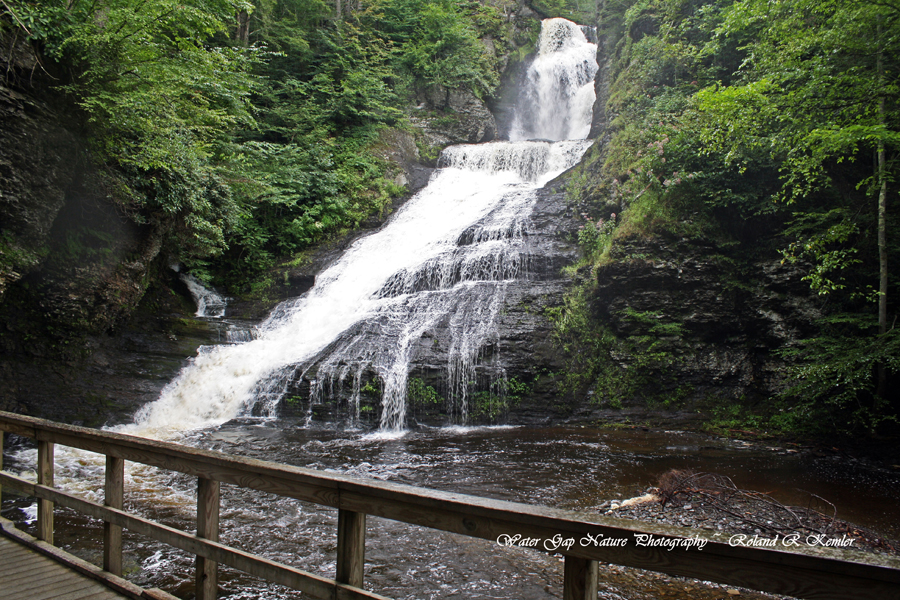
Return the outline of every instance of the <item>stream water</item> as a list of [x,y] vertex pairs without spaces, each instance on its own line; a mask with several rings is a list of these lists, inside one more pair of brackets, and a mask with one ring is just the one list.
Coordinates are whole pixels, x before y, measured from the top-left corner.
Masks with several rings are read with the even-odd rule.
[[[217,427],[189,433],[183,442],[228,453],[479,496],[594,512],[606,501],[640,495],[671,467],[728,474],[739,487],[766,491],[782,502],[806,506],[813,492],[835,503],[839,516],[898,538],[900,474],[871,468],[840,455],[819,456],[675,431],[616,430],[574,426],[541,428],[501,427],[420,429],[399,436],[307,427],[304,421],[240,418]],[[398,600],[427,598],[535,600],[562,596],[562,564],[557,557],[370,517],[366,545],[366,586]],[[325,576],[334,577],[336,541],[336,511],[225,485],[222,493],[222,541]],[[129,464],[126,486],[126,509],[190,532],[195,526],[195,479]],[[193,557],[126,532],[126,563],[132,579],[145,586],[159,586],[184,598],[192,597]],[[662,598],[703,599],[723,598],[723,591],[669,578],[604,570],[604,578],[611,577],[600,597],[637,600]],[[56,484],[101,502],[103,461],[86,453],[66,453],[60,462]],[[102,524],[59,509],[56,541],[71,551],[97,563],[100,559]],[[301,594],[261,582],[233,570],[222,568],[223,598],[299,599]],[[6,502],[3,516],[20,521],[35,512],[31,499],[19,498]],[[10,458],[15,471],[33,465],[33,452],[21,452]]]
[[[502,304],[505,282],[528,276],[527,262],[518,252],[539,187],[577,162],[588,147],[596,48],[580,26],[558,18],[544,22],[539,55],[532,66],[510,142],[454,147],[443,152],[441,167],[425,189],[408,202],[381,231],[359,240],[336,263],[320,275],[310,293],[278,306],[253,334],[230,340],[244,342],[203,347],[160,396],[117,431],[179,442],[267,460],[489,497],[596,512],[604,501],[641,494],[663,472],[676,466],[730,475],[739,486],[773,492],[782,502],[803,503],[811,491],[837,504],[841,516],[898,537],[900,476],[831,458],[781,452],[684,433],[566,427],[536,429],[512,427],[464,428],[478,350],[494,336],[493,322]],[[561,561],[556,557],[372,518],[366,544],[366,583],[375,591],[394,598],[527,599],[561,597]],[[223,486],[221,541],[315,573],[334,576],[336,513],[300,502]],[[375,371],[383,387],[380,430],[371,434],[355,429],[353,419],[341,430],[318,428],[303,419],[275,419],[272,415],[289,382],[315,366],[315,400],[328,402],[329,390],[345,384],[358,395],[362,372]],[[443,318],[453,332],[446,373],[454,426],[408,431],[405,427],[407,375],[415,341]],[[182,530],[194,529],[195,483],[191,478],[130,464],[126,476],[126,508]],[[192,594],[192,558],[178,551],[126,533],[128,575],[142,585],[158,586],[186,598]],[[103,461],[94,454],[58,449],[56,485],[102,502]],[[98,560],[101,525],[61,509],[56,538],[62,546],[89,559]],[[294,598],[300,595],[222,568],[224,598]],[[657,598],[674,590],[669,597],[706,598],[681,584],[656,581],[649,586],[634,582],[604,591],[605,598]],[[13,498],[4,503],[3,515],[27,524],[33,511],[30,499]],[[12,470],[33,469],[34,451],[25,449],[8,458]],[[220,315],[215,299],[201,295],[207,315]],[[505,377],[499,366],[491,376]]]

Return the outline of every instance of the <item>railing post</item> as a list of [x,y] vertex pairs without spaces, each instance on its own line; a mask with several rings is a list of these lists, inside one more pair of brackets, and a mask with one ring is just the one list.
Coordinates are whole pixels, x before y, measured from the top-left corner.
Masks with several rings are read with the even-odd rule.
[[564,561],[564,600],[596,600],[598,593],[598,561],[566,555]]
[[[121,510],[124,505],[124,459],[112,456],[106,456],[105,498],[104,505]],[[105,521],[104,526],[104,570],[118,576],[122,576],[122,528]]]
[[[4,431],[0,429],[0,472],[3,468],[3,460],[4,438]],[[0,502],[2,502],[2,484],[0,484]]]
[[[54,486],[54,443],[38,440],[37,484],[50,487]],[[38,499],[37,532],[38,539],[53,545],[54,524],[53,519],[53,503],[43,499]]]
[[[219,542],[220,483],[216,481],[200,477],[198,481],[197,522],[197,537],[204,538],[215,542]],[[195,561],[196,569],[196,600],[215,600],[217,596],[217,563],[203,557],[197,556]]]
[[345,584],[360,588],[363,588],[365,549],[366,521],[366,514],[339,509],[338,519],[337,550],[336,581]]

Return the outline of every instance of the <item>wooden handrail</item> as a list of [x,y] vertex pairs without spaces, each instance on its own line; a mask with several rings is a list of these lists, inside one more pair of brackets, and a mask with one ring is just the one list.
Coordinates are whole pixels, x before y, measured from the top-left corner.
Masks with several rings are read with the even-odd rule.
[[[198,477],[198,530],[195,536],[122,511],[116,488],[120,476],[107,472],[107,505],[89,502],[52,487],[52,467],[34,483],[8,473],[0,472],[0,482],[39,499],[39,514],[38,531],[52,536],[52,507],[56,503],[105,521],[111,533],[122,526],[197,555],[198,598],[215,598],[216,564],[226,564],[273,582],[299,589],[315,598],[383,598],[362,588],[366,514],[497,542],[516,535],[538,541],[532,549],[564,555],[564,599],[597,598],[597,563],[605,562],[809,599],[900,598],[900,561],[868,554],[859,561],[840,560],[825,549],[794,551],[735,546],[717,541],[718,533],[690,530],[691,536],[703,536],[704,543],[671,550],[671,544],[692,539],[677,535],[685,530],[447,492],[318,471],[92,429],[0,412],[0,430],[35,439],[45,450],[38,462],[46,466],[54,443],[105,454],[114,472],[125,459]],[[220,482],[272,493],[339,509],[336,580],[327,579],[218,543],[218,487]],[[121,538],[105,535],[104,564],[121,562]],[[573,543],[554,546],[552,539]],[[616,545],[604,545],[603,540],[616,540]]]

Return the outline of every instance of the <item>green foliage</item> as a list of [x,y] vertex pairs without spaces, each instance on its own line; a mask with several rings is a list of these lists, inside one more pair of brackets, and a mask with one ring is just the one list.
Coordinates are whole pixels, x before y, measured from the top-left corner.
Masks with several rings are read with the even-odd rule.
[[235,49],[217,42],[238,5],[224,0],[148,0],[144,2],[110,0],[100,3],[82,0],[34,2],[11,0],[3,6],[32,42],[60,67],[59,87],[86,113],[95,160],[107,175],[107,186],[122,210],[137,222],[172,223],[176,247],[190,253],[209,254],[222,250],[225,233],[233,221],[235,208],[210,161],[214,147],[228,131],[239,124],[252,124],[249,95],[255,81],[248,71],[261,59],[256,49]]
[[884,423],[898,423],[898,409],[889,399],[875,394],[875,371],[879,363],[894,372],[900,371],[900,333],[895,328],[883,335],[870,335],[876,324],[872,318],[862,318],[854,314],[839,314],[826,318],[821,336],[805,340],[799,347],[782,350],[782,355],[790,363],[789,372],[792,383],[781,395],[782,410],[776,420],[779,425],[808,433],[821,434],[831,431],[874,431]]
[[615,221],[610,220],[605,222],[602,218],[595,224],[592,219],[586,218],[587,223],[579,228],[577,236],[578,243],[585,257],[589,260],[596,260],[609,251],[615,227]]
[[590,314],[588,300],[590,292],[590,285],[580,285],[566,297],[563,305],[548,310],[548,316],[554,324],[554,338],[566,358],[566,369],[560,384],[560,393],[577,394],[593,393],[593,402],[620,409],[624,402],[640,397],[648,403],[665,402],[676,396],[686,395],[686,390],[670,390],[665,378],[670,369],[680,362],[683,349],[682,340],[685,333],[681,324],[669,321],[660,313],[635,311],[629,307],[619,317],[628,333],[618,334],[609,327],[601,324]]
[[445,403],[445,399],[439,395],[433,387],[425,384],[423,380],[419,378],[409,378],[407,382],[407,399],[412,406],[441,405]]
[[473,393],[470,399],[469,416],[474,419],[479,420],[495,421],[507,411],[507,405],[506,400],[488,390],[482,390]]
[[370,379],[365,385],[361,387],[360,392],[362,394],[377,398],[381,398],[382,392],[380,385],[380,381],[377,379]]
[[593,23],[596,17],[597,3],[593,0],[532,0],[530,6],[545,18],[562,17],[580,23]]
[[439,85],[448,88],[465,88],[483,96],[492,93],[499,76],[478,35],[505,35],[498,10],[477,3],[446,0],[379,0],[337,22],[324,21],[330,7],[312,0],[272,0],[258,3],[251,17],[252,40],[279,50],[256,70],[265,83],[255,89],[256,127],[238,133],[229,144],[220,146],[218,157],[239,205],[238,219],[227,242],[229,248],[217,270],[220,279],[232,290],[246,289],[257,275],[275,264],[277,257],[296,254],[328,237],[358,225],[372,214],[382,214],[394,197],[403,192],[387,176],[388,165],[371,150],[379,144],[379,131],[386,127],[404,127],[402,107],[411,101],[416,89]]
[[16,279],[24,273],[39,264],[46,256],[48,250],[44,248],[34,250],[21,247],[10,231],[0,229],[0,290],[6,284],[7,279]]
[[[489,35],[502,50],[511,48],[511,27],[495,7],[462,0],[378,0],[335,21],[332,5],[321,0],[101,0],[9,0],[0,5],[2,21],[20,29],[52,64],[57,84],[85,113],[96,160],[111,196],[134,222],[163,227],[173,233],[166,247],[171,256],[235,291],[266,287],[264,282],[254,282],[282,256],[295,254],[386,209],[392,197],[403,192],[387,178],[387,164],[371,152],[383,127],[404,127],[404,107],[427,88],[466,89],[486,98],[497,88],[499,64],[479,38]],[[238,34],[238,20],[249,19],[249,33]]]
[[[860,250],[846,243],[859,233],[859,228],[849,217],[844,210],[834,209],[824,214],[818,213],[797,214],[792,226],[785,233],[803,236],[797,241],[792,242],[782,253],[786,261],[793,263],[804,261],[813,264],[812,270],[802,279],[810,282],[810,287],[820,295],[825,295],[845,288],[843,273],[852,265],[862,263],[856,256]],[[836,217],[841,219],[824,229],[823,224],[829,221],[834,221]]]
[[782,428],[773,429],[772,420],[763,415],[755,413],[740,403],[718,400],[714,400],[709,420],[704,424],[704,429],[712,433],[729,436],[735,435],[739,436],[750,433],[782,432]]
[[[892,421],[900,409],[877,384],[878,364],[885,370],[887,387],[898,375],[890,333],[878,337],[873,323],[874,301],[898,298],[893,277],[886,297],[877,291],[879,251],[894,265],[900,248],[891,232],[899,220],[890,214],[879,220],[875,200],[883,188],[895,198],[900,119],[900,9],[891,3],[805,0],[768,1],[632,0],[604,7],[601,23],[614,48],[607,114],[613,116],[602,165],[578,170],[571,176],[570,202],[586,213],[615,210],[619,225],[608,236],[584,227],[578,237],[586,258],[595,266],[638,258],[615,250],[634,238],[697,240],[730,248],[728,256],[767,260],[778,257],[804,271],[803,280],[826,301],[818,331],[786,354],[786,386],[777,415],[770,405],[759,413],[768,427],[822,432],[824,427],[869,430]],[[641,389],[637,372],[663,373],[681,349],[677,330],[661,336],[650,333],[654,323],[636,314],[611,315],[616,331],[592,323],[587,312],[590,290],[581,286],[556,317],[561,346],[573,354],[568,389],[588,389],[597,380],[598,398],[611,404]],[[828,319],[844,311],[861,325],[838,327]],[[622,356],[634,357],[639,356],[627,378],[620,378]],[[729,289],[750,290],[746,282],[729,275],[723,282]],[[750,422],[751,412],[732,418],[721,414],[717,420]],[[887,244],[875,241],[876,228],[887,227]],[[877,153],[883,149],[888,160],[878,163]]]
[[95,260],[102,262],[106,259],[111,257],[113,244],[115,240],[112,234],[86,227],[78,227],[66,231],[64,239],[59,244],[60,260],[81,263]]
[[[806,266],[810,289],[831,299],[834,313],[820,323],[820,334],[804,341],[800,348],[785,353],[797,362],[791,372],[799,380],[785,391],[786,401],[795,403],[790,422],[808,424],[818,419],[850,429],[874,430],[881,422],[893,420],[898,408],[887,401],[887,388],[875,386],[880,365],[885,385],[889,374],[899,371],[886,348],[893,348],[890,334],[872,335],[879,330],[866,324],[871,310],[861,300],[886,302],[888,297],[873,290],[876,280],[887,286],[885,270],[879,273],[868,266],[886,259],[898,247],[884,242],[889,220],[877,206],[879,193],[895,184],[896,162],[871,157],[897,155],[900,121],[897,59],[900,55],[900,10],[890,3],[793,0],[776,4],[756,0],[735,3],[725,13],[718,35],[744,38],[749,56],[734,83],[698,94],[698,124],[704,147],[752,165],[754,152],[765,152],[778,167],[780,186],[772,195],[773,201],[796,206],[791,226],[784,231],[789,243],[782,253],[786,261]],[[877,246],[864,231],[882,228]],[[848,317],[838,316],[842,310],[851,310],[858,327],[849,326]],[[888,328],[882,316],[881,332]],[[724,127],[735,133],[723,136]]]
[[528,396],[533,392],[533,384],[527,383],[514,376],[504,380],[502,384],[505,389],[502,393],[508,404],[512,405],[516,404]]
[[474,2],[457,2],[450,0],[379,0],[368,7],[360,16],[360,22],[384,33],[395,50],[397,73],[408,78],[411,85],[420,89],[435,85],[447,88],[468,88],[481,98],[493,92],[499,81],[498,74],[479,38],[479,31],[498,31],[502,22],[501,15],[495,8]]

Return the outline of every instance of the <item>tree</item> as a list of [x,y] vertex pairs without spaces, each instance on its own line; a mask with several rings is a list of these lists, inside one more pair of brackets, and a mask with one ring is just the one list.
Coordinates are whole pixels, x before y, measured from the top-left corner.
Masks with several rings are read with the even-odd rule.
[[[784,252],[786,260],[812,262],[812,268],[806,278],[820,295],[843,293],[846,301],[866,297],[877,301],[877,335],[888,335],[888,259],[889,253],[887,197],[896,175],[895,157],[900,146],[900,116],[897,111],[900,46],[900,11],[895,4],[873,0],[784,0],[777,2],[746,0],[734,4],[727,12],[717,35],[752,38],[745,48],[748,57],[741,70],[742,81],[738,85],[709,87],[698,94],[696,105],[704,124],[701,136],[707,152],[724,152],[734,162],[763,150],[780,163],[782,186],[775,199],[795,209],[794,227],[788,230],[797,236]],[[877,286],[858,280],[848,267],[862,265],[869,226],[877,230]],[[875,364],[874,396],[884,402],[887,397],[885,359],[870,360],[885,344],[868,345],[868,355],[856,348],[856,354]],[[859,202],[867,197],[868,207]]]
[[253,49],[233,48],[220,42],[236,10],[247,8],[243,2],[224,0],[104,0],[99,2],[84,0],[8,0],[3,4],[40,53],[56,62],[58,87],[84,112],[96,167],[109,176],[108,185],[120,207],[138,223],[166,223],[176,234],[176,245],[191,253],[204,254],[221,252],[225,235],[236,215],[229,191],[211,165],[214,146],[239,124],[251,125],[250,92],[255,82],[250,70],[260,54]]

